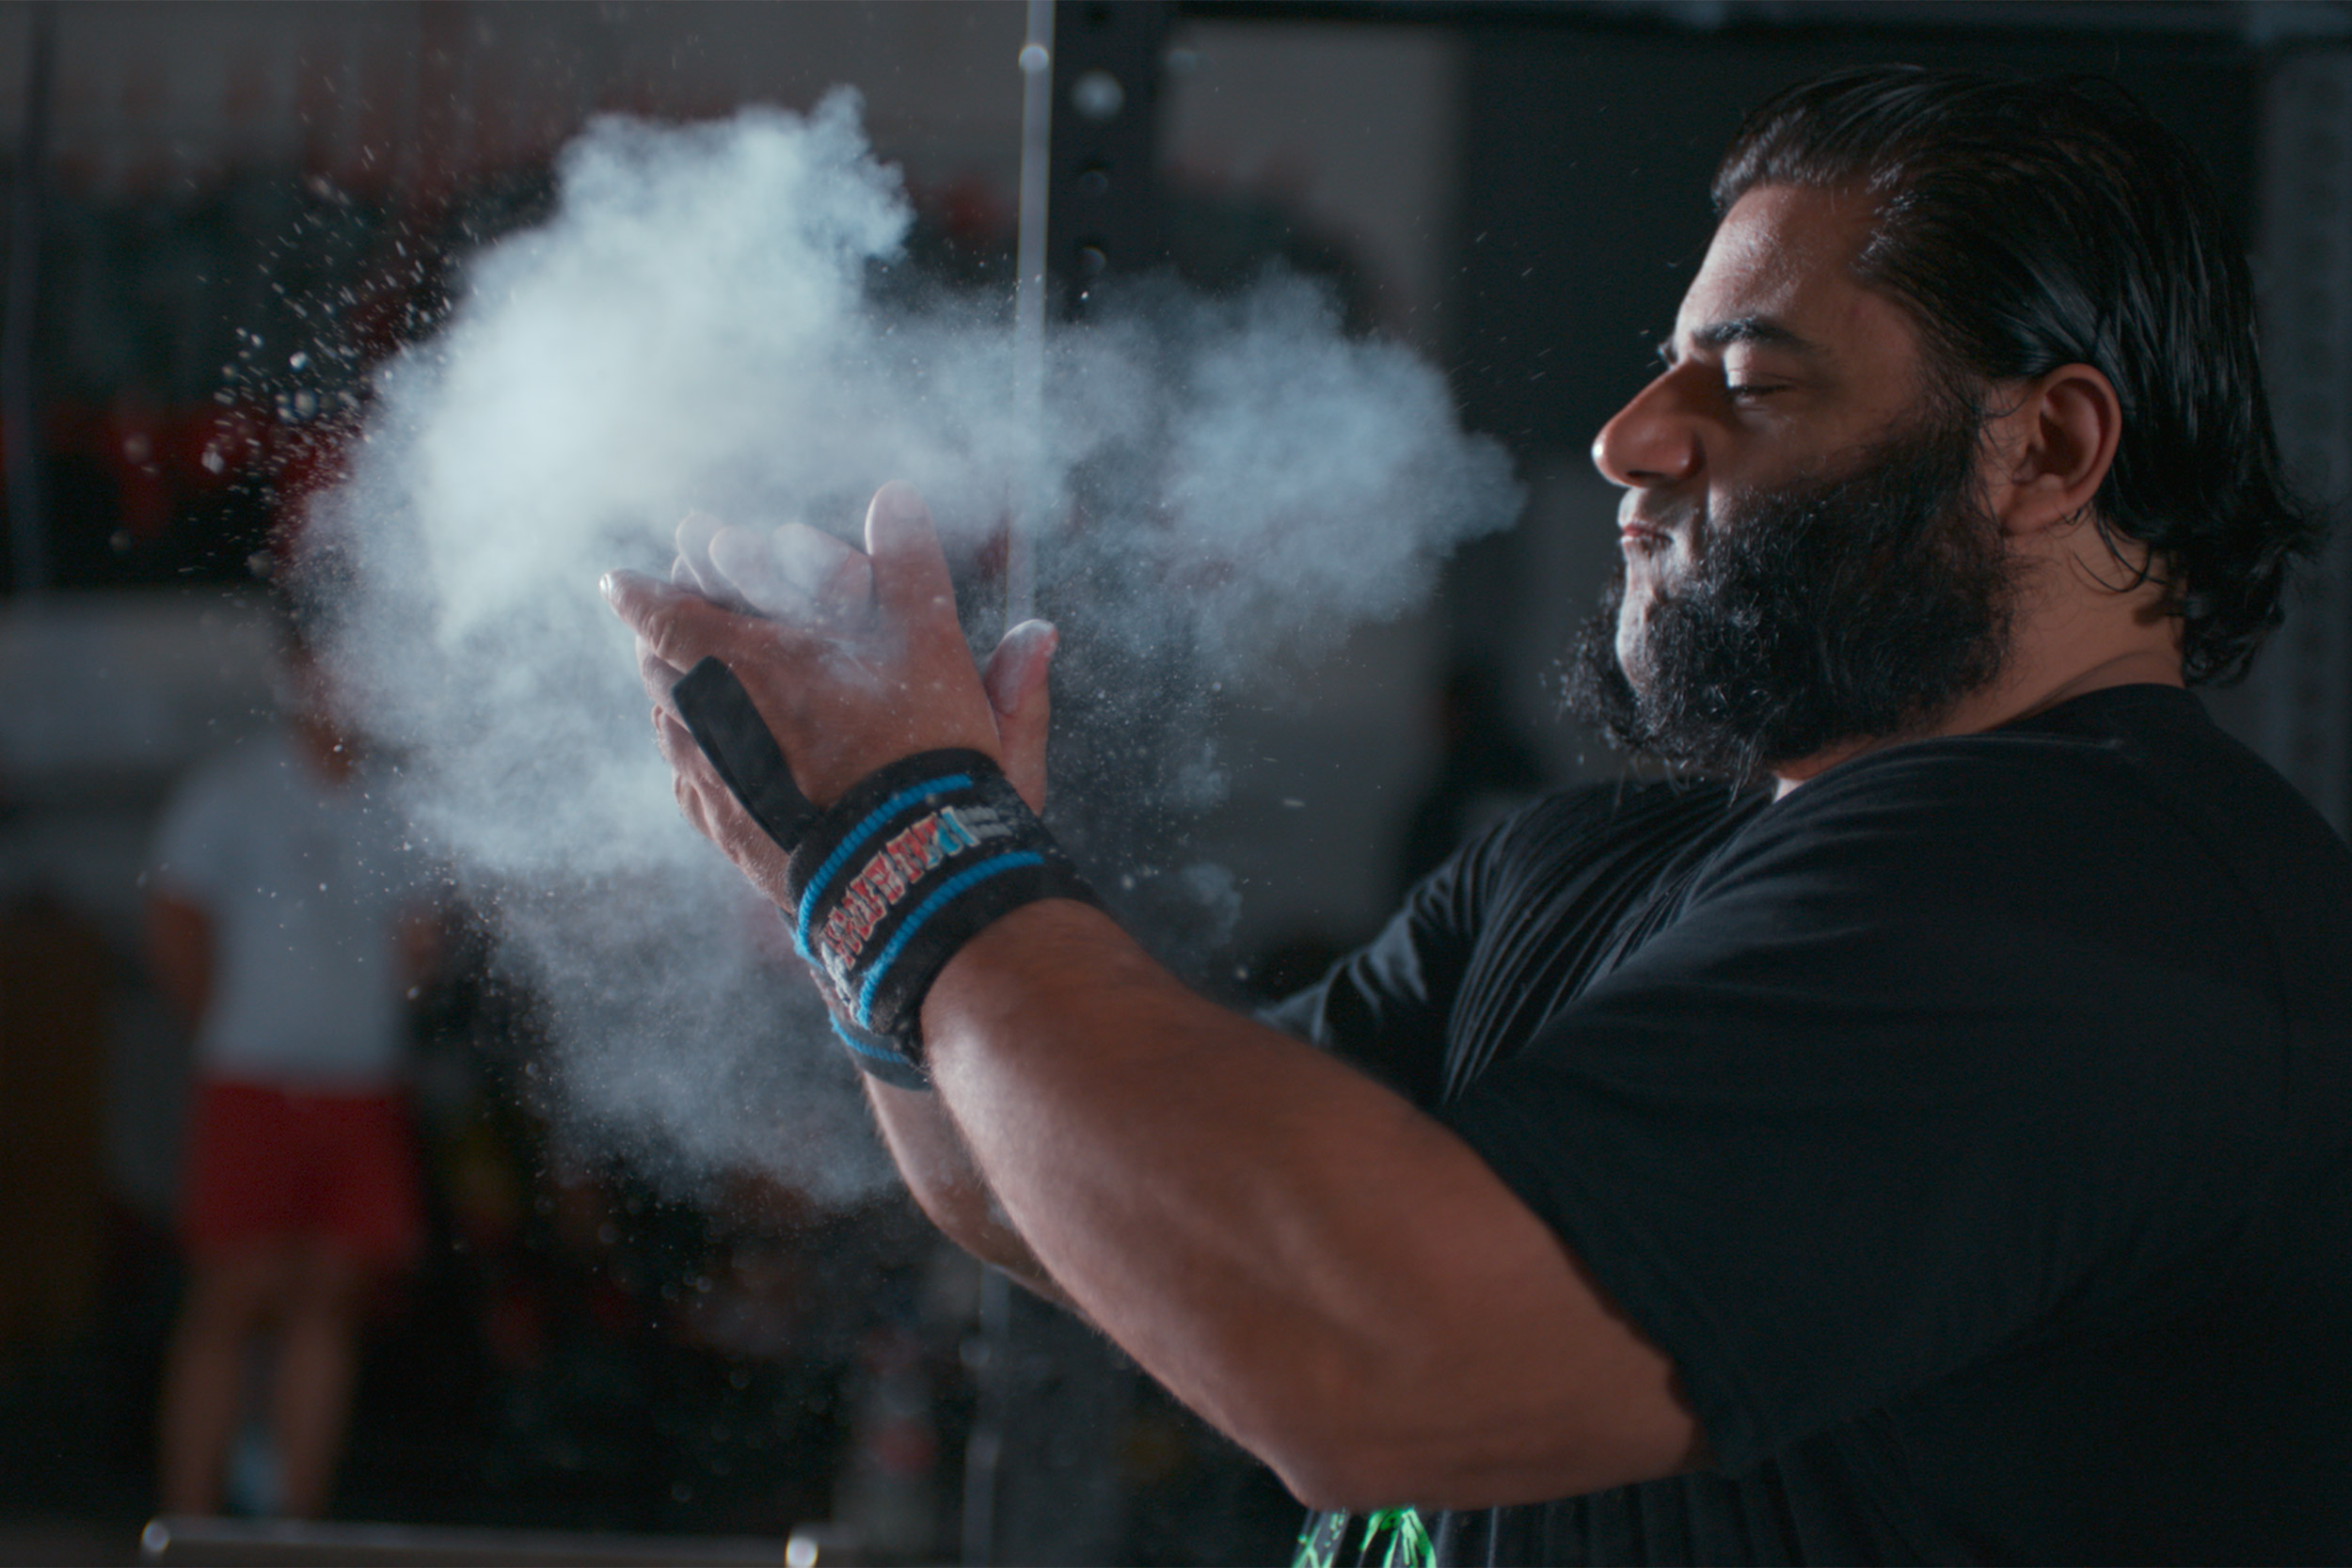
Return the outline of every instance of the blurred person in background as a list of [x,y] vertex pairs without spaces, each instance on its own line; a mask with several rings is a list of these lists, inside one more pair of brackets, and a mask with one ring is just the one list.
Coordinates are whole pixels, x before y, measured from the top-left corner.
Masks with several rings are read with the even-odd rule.
[[161,1417],[160,1504],[167,1514],[216,1513],[246,1413],[249,1356],[259,1348],[272,1358],[267,1423],[277,1473],[242,1501],[295,1518],[325,1511],[345,1434],[361,1320],[377,1289],[411,1265],[423,1239],[422,1207],[403,1071],[410,984],[431,963],[438,931],[413,876],[402,823],[371,788],[370,766],[339,724],[305,625],[288,615],[279,669],[281,724],[199,767],[167,809],[155,847],[147,914],[150,954],[159,985],[195,1037],[197,1065],[181,1199],[187,1285],[167,1368]]

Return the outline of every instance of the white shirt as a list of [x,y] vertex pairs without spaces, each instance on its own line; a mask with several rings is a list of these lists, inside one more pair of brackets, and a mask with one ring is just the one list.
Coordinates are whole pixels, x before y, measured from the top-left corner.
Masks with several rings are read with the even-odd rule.
[[389,1086],[397,1079],[405,1037],[404,979],[396,949],[399,923],[418,896],[415,864],[398,817],[372,796],[363,771],[339,786],[302,758],[294,737],[278,731],[211,759],[184,781],[165,815],[156,841],[154,878],[159,890],[204,909],[214,924],[213,984],[196,1043],[198,1059],[208,1075],[298,1088],[360,1090]]

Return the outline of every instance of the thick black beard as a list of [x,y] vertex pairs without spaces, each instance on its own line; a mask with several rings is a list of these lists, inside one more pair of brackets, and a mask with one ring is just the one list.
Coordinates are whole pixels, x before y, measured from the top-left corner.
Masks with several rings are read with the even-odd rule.
[[1979,505],[1974,483],[1981,420],[1974,408],[1944,412],[1874,446],[1845,476],[1743,495],[1724,517],[1699,519],[1704,534],[1691,576],[1660,592],[1644,626],[1645,682],[1638,691],[1620,666],[1614,643],[1626,577],[1620,561],[1597,612],[1580,628],[1563,672],[1568,711],[1598,726],[1612,744],[1687,771],[1741,784],[1839,744],[1918,732],[2000,673],[2011,618],[2012,580],[1997,528]]

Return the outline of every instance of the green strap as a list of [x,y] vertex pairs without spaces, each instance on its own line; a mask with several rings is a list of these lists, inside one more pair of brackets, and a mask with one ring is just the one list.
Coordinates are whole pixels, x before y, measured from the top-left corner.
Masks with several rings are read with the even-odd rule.
[[[1435,1568],[1434,1541],[1424,1520],[1415,1508],[1395,1508],[1375,1512],[1364,1518],[1364,1531],[1356,1560],[1357,1568]],[[1341,1568],[1352,1514],[1344,1511],[1324,1511],[1311,1514],[1300,1532],[1291,1568]],[[1375,1549],[1383,1534],[1388,1536],[1386,1554],[1375,1556]]]
[[1426,1526],[1416,1509],[1408,1507],[1377,1511],[1367,1516],[1362,1548],[1367,1564],[1375,1541],[1384,1530],[1391,1532],[1386,1555],[1380,1560],[1381,1568],[1434,1568],[1435,1558],[1434,1542]]
[[1323,1511],[1310,1514],[1299,1535],[1291,1568],[1339,1568],[1340,1553],[1343,1547],[1351,1514],[1343,1511]]

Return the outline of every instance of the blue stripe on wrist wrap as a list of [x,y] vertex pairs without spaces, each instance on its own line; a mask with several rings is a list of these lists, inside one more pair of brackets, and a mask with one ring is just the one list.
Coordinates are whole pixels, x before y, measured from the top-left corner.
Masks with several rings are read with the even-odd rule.
[[857,1014],[860,1023],[870,1027],[873,996],[900,953],[940,910],[982,880],[1027,866],[1041,865],[1043,857],[1032,851],[1014,851],[977,864],[957,874],[932,893],[909,915],[872,963],[859,995]]
[[787,921],[834,1017],[834,1028],[862,1069],[903,1086],[923,1086],[919,1026],[922,1000],[953,954],[987,926],[1023,904],[1053,896],[1096,902],[1094,895],[991,758],[973,751],[942,751],[901,759],[862,781],[811,822],[792,853],[787,879]]
[[808,888],[799,901],[795,931],[795,948],[803,958],[810,958],[806,941],[810,918],[819,894],[845,859],[877,832],[891,816],[931,793],[968,787],[972,782],[968,773],[946,774],[904,790],[869,813],[841,842],[811,876]]

